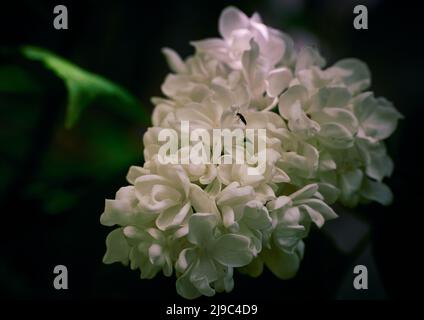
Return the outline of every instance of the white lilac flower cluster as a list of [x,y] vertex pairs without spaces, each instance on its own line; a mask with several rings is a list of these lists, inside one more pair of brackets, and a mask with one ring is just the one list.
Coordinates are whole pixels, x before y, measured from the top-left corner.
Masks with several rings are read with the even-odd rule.
[[[153,126],[144,135],[144,167],[130,167],[127,179],[131,185],[120,188],[114,200],[107,200],[100,222],[107,226],[118,226],[106,238],[107,250],[104,263],[120,262],[140,271],[143,279],[153,278],[161,270],[165,276],[177,275],[176,289],[181,296],[191,299],[204,295],[211,296],[217,292],[233,290],[234,267],[252,276],[260,275],[265,264],[278,278],[286,279],[296,275],[304,250],[304,240],[313,224],[320,228],[328,220],[337,216],[329,205],[337,202],[350,207],[373,200],[387,206],[392,200],[391,190],[381,181],[392,173],[393,163],[387,154],[384,142],[393,132],[401,115],[387,99],[375,97],[369,90],[370,74],[366,65],[357,59],[344,59],[329,67],[314,48],[306,47],[296,51],[289,36],[263,24],[258,13],[249,18],[233,6],[222,11],[219,21],[219,32],[222,37],[192,42],[196,53],[183,61],[171,48],[162,50],[172,71],[161,85],[165,98],[154,98]],[[157,156],[160,145],[158,135],[162,128],[178,128],[181,120],[189,120],[191,126],[211,129],[220,128],[266,128],[266,171],[260,175],[248,175],[244,164],[161,164]]]

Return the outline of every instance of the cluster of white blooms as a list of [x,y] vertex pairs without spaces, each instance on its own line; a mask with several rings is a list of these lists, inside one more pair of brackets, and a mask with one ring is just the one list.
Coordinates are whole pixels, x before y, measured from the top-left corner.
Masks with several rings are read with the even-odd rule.
[[[258,14],[248,17],[233,6],[223,11],[219,20],[219,32],[222,37],[192,42],[196,53],[183,61],[171,48],[162,50],[172,71],[161,85],[165,98],[154,98],[153,126],[143,135],[145,166],[130,168],[127,178],[130,184],[117,192],[115,200],[107,200],[101,223],[107,226],[119,226],[107,236],[104,263],[121,262],[141,271],[141,278],[151,278],[161,271],[168,277],[175,273],[177,293],[190,300],[202,295],[211,296],[217,292],[232,291],[234,267],[253,276],[260,275],[265,264],[278,278],[286,279],[296,275],[304,250],[304,240],[313,224],[320,228],[325,221],[337,216],[329,205],[338,202],[346,206],[372,201],[387,205],[393,200],[390,189],[381,181],[393,171],[393,164],[386,152],[384,142],[394,131],[401,115],[385,98],[377,98],[369,91],[370,75],[366,64],[355,59],[346,59],[326,68],[324,60],[314,48],[306,47],[296,51],[289,36],[263,24]],[[188,120],[193,128],[215,129],[220,128],[243,128],[266,129],[266,170],[260,175],[246,175],[247,164],[164,164],[158,161],[158,135],[162,128],[173,128],[178,131],[182,120]]]

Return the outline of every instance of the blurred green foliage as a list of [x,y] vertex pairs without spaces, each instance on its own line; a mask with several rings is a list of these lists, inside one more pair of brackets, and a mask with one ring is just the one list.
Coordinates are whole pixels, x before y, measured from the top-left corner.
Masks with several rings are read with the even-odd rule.
[[144,124],[148,124],[150,118],[142,112],[141,108],[137,108],[138,104],[137,99],[130,94],[127,90],[98,75],[86,71],[66,60],[44,49],[30,46],[25,46],[21,49],[24,56],[29,59],[42,61],[47,68],[64,81],[68,91],[68,98],[65,125],[69,128],[73,126],[77,120],[82,110],[96,99],[101,98],[103,102],[113,107],[119,107],[121,112],[137,120],[144,122]]
[[[141,129],[149,124],[150,112],[146,112],[136,98],[125,89],[102,77],[84,70],[70,62],[44,49],[24,45],[20,50],[8,50],[10,64],[0,65],[0,105],[7,107],[0,109],[2,133],[0,142],[3,146],[0,162],[0,195],[7,198],[18,191],[26,201],[34,201],[40,205],[43,212],[53,214],[69,212],[99,183],[112,184],[113,179],[123,180],[128,166],[135,163],[142,164]],[[65,126],[59,120],[63,115]],[[81,118],[83,109],[85,115]]]

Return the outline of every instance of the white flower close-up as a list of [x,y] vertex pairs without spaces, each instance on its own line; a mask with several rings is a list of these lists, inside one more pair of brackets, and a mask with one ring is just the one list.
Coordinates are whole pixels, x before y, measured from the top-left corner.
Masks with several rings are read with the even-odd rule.
[[[164,48],[163,53],[171,70],[160,87],[164,96],[151,98],[155,106],[152,116],[152,126],[144,135],[144,166],[131,166],[127,175],[128,185],[119,189],[114,200],[106,200],[105,209],[100,219],[101,224],[116,228],[107,236],[104,263],[120,262],[140,272],[142,279],[151,279],[159,272],[176,279],[176,292],[187,299],[213,295],[217,292],[230,291],[236,286],[236,271],[258,277],[265,266],[280,279],[289,279],[297,274],[307,243],[310,228],[320,228],[328,221],[337,217],[333,204],[350,207],[373,201],[387,206],[392,202],[393,194],[385,182],[395,167],[387,152],[384,141],[395,131],[398,121],[403,117],[388,100],[374,95],[370,90],[371,82],[370,70],[365,63],[353,58],[344,59],[328,67],[316,48],[304,47],[296,50],[293,41],[287,34],[265,25],[257,12],[249,17],[235,7],[227,7],[221,14],[218,24],[220,37],[191,42],[195,53],[183,60],[173,49]],[[248,164],[162,164],[157,157],[162,143],[157,139],[161,129],[172,128],[179,133],[181,121],[190,121],[190,129],[266,129],[266,168],[260,175],[248,175]]]

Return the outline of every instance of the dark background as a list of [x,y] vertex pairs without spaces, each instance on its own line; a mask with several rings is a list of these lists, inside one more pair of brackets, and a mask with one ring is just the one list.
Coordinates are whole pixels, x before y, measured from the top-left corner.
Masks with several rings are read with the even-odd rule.
[[[218,294],[207,302],[249,299],[253,301],[278,300],[283,298],[342,299],[422,298],[420,283],[422,272],[419,263],[422,253],[421,201],[423,192],[422,155],[424,61],[422,15],[412,1],[395,2],[378,0],[357,2],[351,1],[252,0],[248,1],[109,1],[59,2],[15,0],[1,5],[0,24],[1,68],[17,62],[9,53],[24,44],[39,45],[59,54],[80,66],[120,84],[138,97],[147,115],[152,111],[151,97],[160,95],[160,86],[168,70],[160,49],[165,46],[173,48],[185,57],[193,52],[188,41],[218,36],[217,23],[220,12],[228,5],[235,5],[249,15],[258,10],[266,24],[286,31],[301,43],[317,44],[329,64],[345,57],[356,57],[368,63],[372,73],[372,91],[392,101],[405,116],[396,133],[388,141],[389,152],[395,161],[395,172],[387,182],[394,192],[395,201],[389,208],[374,204],[356,208],[353,213],[340,208],[341,218],[324,232],[314,231],[306,240],[305,258],[296,277],[288,281],[277,280],[267,269],[262,276],[255,279],[236,273],[234,290],[228,294]],[[139,273],[117,264],[105,265],[101,262],[105,249],[105,237],[111,229],[100,225],[99,217],[103,210],[104,198],[113,198],[117,189],[126,184],[125,175],[130,164],[142,164],[142,135],[146,128],[133,120],[98,104],[87,108],[75,127],[69,130],[63,127],[66,92],[63,82],[39,66],[22,63],[34,76],[33,91],[0,93],[0,297],[64,299],[79,298],[123,298],[176,301],[182,301],[175,292],[175,280],[158,275],[154,280],[139,280]],[[359,291],[352,290],[353,268],[359,262],[369,267],[369,290]],[[358,3],[367,5],[369,12],[369,30],[353,29],[353,7]],[[69,290],[56,291],[53,287],[53,267],[59,264],[67,266],[69,273]],[[53,7],[58,4],[66,4],[69,15],[69,30],[54,30],[53,25]],[[339,252],[347,238],[353,244]]]

